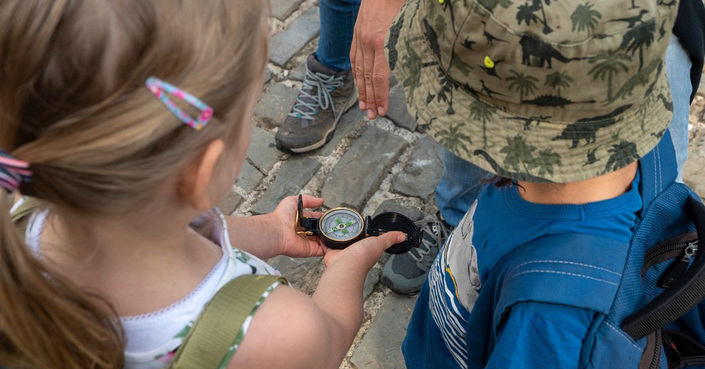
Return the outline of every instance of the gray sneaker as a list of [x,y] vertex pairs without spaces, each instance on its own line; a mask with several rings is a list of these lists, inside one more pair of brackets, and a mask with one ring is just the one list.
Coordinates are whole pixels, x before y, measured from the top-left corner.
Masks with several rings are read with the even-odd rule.
[[440,218],[440,213],[428,216],[415,223],[422,233],[422,240],[420,245],[406,253],[402,254],[392,255],[387,261],[384,266],[381,279],[382,283],[397,294],[408,295],[414,294],[419,292],[425,280],[426,275],[452,228]]
[[314,54],[310,54],[306,63],[306,75],[297,99],[288,116],[276,134],[275,139],[277,148],[283,151],[297,153],[302,153],[314,150],[326,144],[331,138],[341,116],[356,103],[358,96],[351,70],[337,72],[326,67],[317,60]]

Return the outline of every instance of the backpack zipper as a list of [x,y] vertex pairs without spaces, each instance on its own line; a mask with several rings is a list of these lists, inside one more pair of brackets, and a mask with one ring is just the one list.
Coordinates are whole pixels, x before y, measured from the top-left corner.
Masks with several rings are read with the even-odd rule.
[[659,279],[657,285],[662,288],[667,288],[684,273],[690,264],[691,259],[698,252],[698,245],[697,241],[687,243],[682,253],[682,257],[673,261],[666,269]]
[[698,238],[696,232],[692,232],[687,234],[682,234],[662,242],[654,246],[647,250],[644,256],[644,261],[641,273],[643,276],[649,268],[656,264],[678,256],[683,254],[683,250],[694,243],[697,249]]
[[649,368],[652,369],[658,369],[660,362],[662,347],[662,333],[661,329],[657,329],[655,333],[655,340],[654,355],[652,356],[652,360]]

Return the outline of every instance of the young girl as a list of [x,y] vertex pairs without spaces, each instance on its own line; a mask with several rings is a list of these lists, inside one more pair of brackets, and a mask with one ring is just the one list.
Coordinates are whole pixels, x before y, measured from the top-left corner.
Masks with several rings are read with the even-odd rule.
[[[281,254],[304,257],[323,255],[327,268],[312,298],[287,286],[274,284],[248,326],[240,331],[246,335],[234,355],[221,367],[236,368],[338,368],[362,320],[362,286],[365,275],[386,248],[405,239],[400,231],[365,239],[342,251],[328,251],[315,240],[297,237],[292,226],[297,206],[295,197],[286,198],[272,214],[247,218],[224,217],[213,207],[237,179],[248,148],[251,112],[261,90],[269,38],[266,1],[205,1],[24,0],[0,2],[0,182],[9,195],[2,195],[0,268],[0,366],[50,368],[158,368],[168,366],[185,333],[215,292],[228,281],[244,274],[276,274],[275,270],[259,260]],[[42,206],[30,215],[25,234],[20,234],[8,217],[14,193],[40,199]],[[304,207],[319,207],[324,200],[305,195]]]

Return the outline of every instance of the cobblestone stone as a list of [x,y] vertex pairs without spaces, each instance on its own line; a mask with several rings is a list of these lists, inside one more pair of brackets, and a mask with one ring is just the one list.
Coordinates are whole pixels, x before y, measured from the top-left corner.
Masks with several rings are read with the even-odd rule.
[[268,131],[258,127],[253,127],[251,140],[247,155],[248,160],[259,169],[265,173],[270,171],[276,163],[280,161],[285,154],[275,149],[274,137],[274,133]]
[[264,195],[256,204],[252,212],[256,214],[268,213],[274,210],[277,204],[286,196],[298,194],[305,185],[313,176],[317,170],[321,167],[321,163],[310,157],[294,157],[284,163],[277,174],[276,178]]
[[247,161],[243,166],[243,167],[237,182],[236,181],[236,185],[243,189],[244,191],[249,192],[255,190],[265,176],[258,170]]
[[390,88],[389,97],[389,110],[386,116],[397,125],[410,131],[415,131],[418,125],[416,121],[409,113],[406,106],[406,101],[402,86],[397,84]]
[[441,158],[441,146],[428,136],[425,136],[419,139],[401,172],[398,173],[393,177],[391,191],[409,196],[414,196],[424,199],[428,199],[435,189],[438,184],[443,173],[443,164]]
[[280,20],[284,20],[291,15],[303,1],[304,0],[270,0],[272,16]]
[[283,66],[309,42],[318,34],[320,26],[319,12],[318,7],[311,7],[302,14],[283,31],[274,35],[271,40],[270,53],[270,60],[278,66]]
[[406,330],[406,326],[417,299],[390,294],[381,309],[374,318],[362,341],[355,351],[350,361],[358,369],[406,369],[400,349]]
[[404,140],[390,132],[374,127],[366,127],[362,134],[340,160],[328,177],[322,188],[322,195],[328,204],[333,204],[361,209],[369,198],[377,189],[387,171],[396,160],[402,151],[407,145]]
[[305,76],[306,70],[305,62],[301,64],[299,64],[299,66],[292,70],[292,71],[289,76],[290,81],[291,80],[298,81],[303,81]]
[[298,89],[290,87],[280,83],[277,83],[270,88],[256,105],[254,113],[255,117],[260,120],[264,128],[272,129],[276,127],[280,127],[288,115],[298,95]]

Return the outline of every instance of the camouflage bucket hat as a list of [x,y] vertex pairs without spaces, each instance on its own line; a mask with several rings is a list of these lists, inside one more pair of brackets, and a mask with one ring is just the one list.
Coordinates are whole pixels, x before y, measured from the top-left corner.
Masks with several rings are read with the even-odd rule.
[[394,22],[387,37],[387,50],[390,67],[404,88],[410,112],[434,139],[455,154],[489,171],[508,178],[538,182],[569,182],[587,179],[609,173],[637,160],[655,147],[671,120],[672,103],[664,66],[665,54],[678,7],[677,1],[612,0],[608,1],[564,0],[408,0]]

